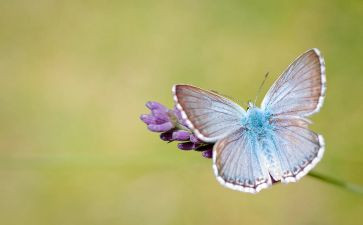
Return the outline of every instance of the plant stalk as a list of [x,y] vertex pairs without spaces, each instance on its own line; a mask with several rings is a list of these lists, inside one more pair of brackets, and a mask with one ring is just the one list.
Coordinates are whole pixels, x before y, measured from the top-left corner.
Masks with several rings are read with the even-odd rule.
[[313,177],[322,181],[336,186],[347,190],[349,191],[363,195],[363,187],[359,185],[351,183],[346,182],[332,177],[330,177],[314,171],[312,171],[307,174],[312,177]]

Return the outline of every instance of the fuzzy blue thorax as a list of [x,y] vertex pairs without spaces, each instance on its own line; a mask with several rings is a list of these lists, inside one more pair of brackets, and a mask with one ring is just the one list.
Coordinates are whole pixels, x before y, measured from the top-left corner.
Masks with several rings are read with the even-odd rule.
[[243,127],[245,127],[249,133],[250,133],[259,138],[262,138],[267,136],[270,135],[273,130],[273,126],[271,124],[269,120],[271,115],[267,112],[264,111],[259,108],[253,106],[249,108],[247,112],[246,117],[244,117],[242,121]]

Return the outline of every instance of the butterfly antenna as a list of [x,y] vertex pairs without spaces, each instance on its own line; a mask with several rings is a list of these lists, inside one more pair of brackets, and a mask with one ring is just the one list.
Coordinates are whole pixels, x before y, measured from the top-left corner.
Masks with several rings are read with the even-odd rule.
[[241,99],[242,106],[245,106],[246,110],[248,107],[248,102],[242,101]]
[[259,95],[265,82],[266,81],[269,74],[269,73],[268,71],[265,75],[264,79],[261,84],[259,88],[256,96],[254,101],[254,105],[256,105],[256,102]]

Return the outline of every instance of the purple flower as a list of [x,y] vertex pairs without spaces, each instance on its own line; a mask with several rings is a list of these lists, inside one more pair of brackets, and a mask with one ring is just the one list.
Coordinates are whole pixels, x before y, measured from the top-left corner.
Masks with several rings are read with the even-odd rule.
[[209,144],[203,143],[203,145],[202,145],[195,150],[198,151],[202,151],[202,156],[206,158],[212,158],[213,154],[213,148],[214,144],[207,143]]
[[189,137],[192,136],[190,132],[182,130],[176,130],[178,131],[174,131],[172,135],[172,139],[178,141],[187,141],[191,138]]
[[195,150],[199,147],[201,146],[192,142],[182,142],[184,143],[179,143],[178,146],[179,149],[184,150]]
[[170,122],[164,122],[166,123],[158,124],[150,124],[147,126],[150,131],[157,132],[164,132],[169,130],[173,128],[173,124]]
[[160,138],[161,140],[170,142],[173,141],[173,130],[171,130],[160,134]]
[[193,133],[191,136],[190,134],[190,141],[194,143],[202,143],[202,141],[197,138]]
[[177,147],[181,150],[190,150],[201,151],[203,157],[208,158],[212,158],[212,154],[213,144],[205,143],[197,138],[188,127],[183,119],[179,110],[175,107],[171,110],[167,108],[163,105],[157,102],[150,101],[146,103],[146,107],[150,109],[150,114],[144,114],[140,116],[140,119],[146,124],[148,129],[153,132],[160,132],[160,139],[167,142],[177,141],[182,142],[177,144]]
[[212,158],[213,156],[213,150],[211,149],[207,150],[206,150],[202,152],[202,156],[206,158]]
[[154,102],[150,101],[146,103],[146,106],[151,110],[151,114],[144,114],[140,116],[140,119],[145,123],[146,123],[149,130],[155,132],[165,132],[170,130],[174,128],[175,126],[175,122],[173,122],[174,118],[172,118],[173,114],[171,111],[161,104],[157,102]]

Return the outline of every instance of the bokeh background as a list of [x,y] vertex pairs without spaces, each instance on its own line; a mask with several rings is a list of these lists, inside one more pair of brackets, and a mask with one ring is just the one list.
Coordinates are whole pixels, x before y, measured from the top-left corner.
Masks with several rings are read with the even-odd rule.
[[363,1],[315,1],[177,1],[169,0],[147,1],[54,1],[50,0],[28,1],[13,0],[0,2],[0,220],[2,225],[26,225],[161,224],[361,224],[363,205],[362,196],[325,183],[308,176],[296,184],[275,186],[256,195],[240,193],[221,187],[213,176],[210,160],[202,158],[198,152],[184,152],[177,150],[174,143],[168,144],[159,140],[157,134],[148,132],[138,115],[149,112],[144,105],[147,100],[157,100],[172,108],[171,86],[176,83],[187,83],[214,90],[242,101],[253,99],[266,72],[270,72],[270,77],[263,89],[263,94],[280,73],[298,55],[312,47],[319,47],[326,59],[328,87],[327,97],[322,111],[313,117],[313,129],[324,135],[327,145],[326,154],[314,171],[363,185],[362,97],[363,73],[362,65],[363,53]]

